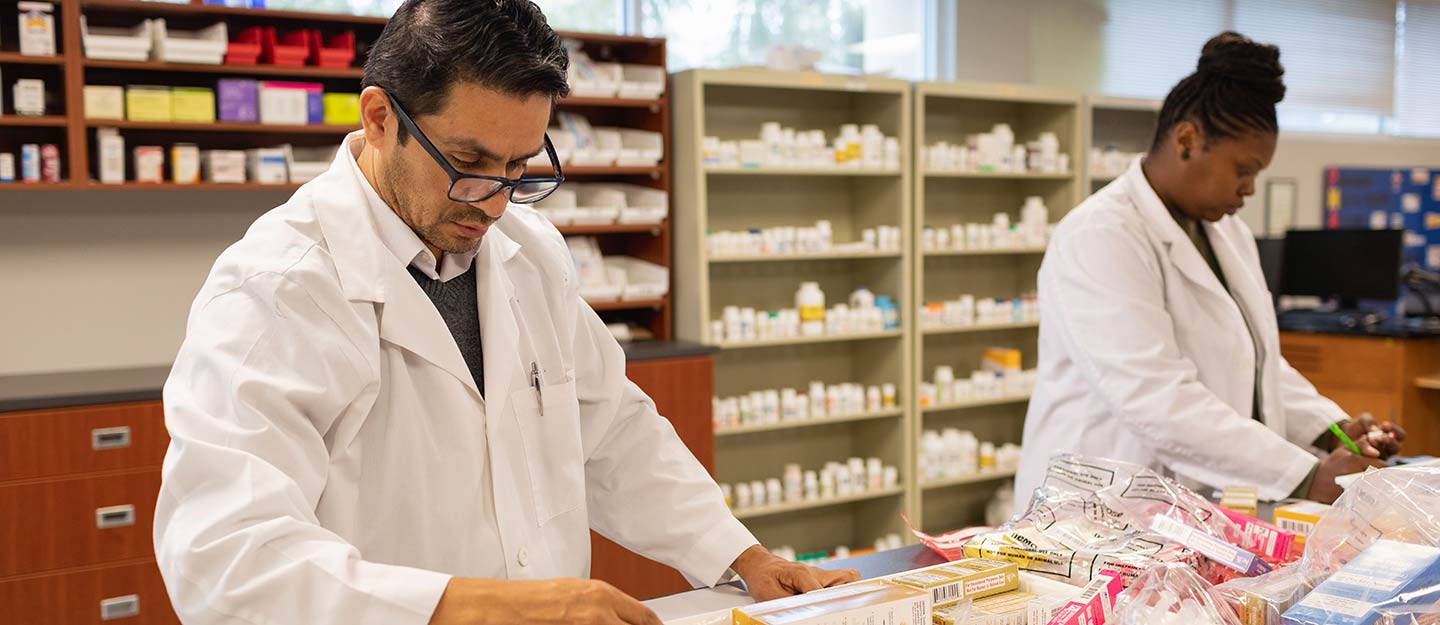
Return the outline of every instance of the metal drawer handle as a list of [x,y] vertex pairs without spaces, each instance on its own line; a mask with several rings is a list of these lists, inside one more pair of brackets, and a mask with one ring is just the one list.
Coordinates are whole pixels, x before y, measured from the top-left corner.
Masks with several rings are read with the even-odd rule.
[[100,600],[101,619],[106,621],[138,616],[140,612],[139,595],[128,595]]
[[92,429],[92,450],[103,450],[129,448],[131,441],[131,431],[128,426]]
[[96,524],[98,529],[108,529],[131,526],[135,524],[135,509],[133,505],[128,504],[117,506],[106,507],[96,509]]

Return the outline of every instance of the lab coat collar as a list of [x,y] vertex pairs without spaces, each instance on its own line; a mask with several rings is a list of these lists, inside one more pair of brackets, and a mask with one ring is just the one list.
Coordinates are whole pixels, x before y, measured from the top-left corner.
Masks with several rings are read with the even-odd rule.
[[[347,146],[357,133],[352,133],[342,145],[329,169],[317,179],[306,185],[346,298],[352,301],[381,303],[380,338],[401,346],[450,373],[479,397],[479,392],[454,339],[437,310],[415,283],[402,262],[397,261],[381,239],[364,191],[366,183],[344,159],[352,158]],[[498,227],[489,228],[475,257],[479,316],[485,360],[486,397],[500,398],[501,405],[513,379],[517,328],[514,287],[506,267],[517,256],[521,246]]]
[[[1141,166],[1143,157],[1136,157],[1124,176],[1127,193],[1136,205],[1149,230],[1157,236],[1166,247],[1172,263],[1190,280],[1214,295],[1231,299],[1224,286],[1159,197],[1145,176]],[[1205,224],[1208,234],[1213,236],[1215,229],[1209,224]],[[1212,238],[1212,246],[1219,257],[1222,253]],[[1226,246],[1225,254],[1234,254],[1233,249]],[[1222,260],[1222,270],[1226,266]]]

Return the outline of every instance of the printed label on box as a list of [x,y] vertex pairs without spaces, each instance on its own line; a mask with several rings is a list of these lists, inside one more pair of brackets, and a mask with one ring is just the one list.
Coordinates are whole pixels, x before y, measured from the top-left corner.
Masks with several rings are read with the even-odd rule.
[[1324,611],[1343,614],[1354,617],[1361,617],[1370,611],[1374,604],[1321,593],[1312,593],[1297,605]]

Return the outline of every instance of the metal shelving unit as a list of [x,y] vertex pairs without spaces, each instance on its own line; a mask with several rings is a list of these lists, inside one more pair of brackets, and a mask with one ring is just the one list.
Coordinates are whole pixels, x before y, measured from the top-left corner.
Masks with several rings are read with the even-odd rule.
[[904,395],[909,392],[911,324],[904,320],[901,329],[874,334],[830,336],[737,343],[710,336],[709,327],[727,304],[771,310],[794,307],[794,294],[802,281],[818,281],[831,306],[862,285],[899,303],[911,300],[908,252],[712,258],[705,240],[708,231],[811,225],[822,219],[831,221],[836,242],[859,240],[862,229],[888,225],[910,233],[911,170],[907,162],[899,170],[759,169],[715,169],[702,166],[701,145],[705,135],[730,140],[757,137],[763,122],[773,121],[802,130],[821,129],[834,138],[843,123],[877,124],[885,135],[899,138],[904,162],[909,160],[911,123],[910,84],[894,79],[743,70],[696,70],[678,74],[672,79],[675,161],[673,202],[678,254],[675,259],[676,327],[678,337],[722,346],[715,363],[715,393],[723,398],[771,388],[791,387],[803,391],[811,381],[873,385],[895,384],[901,395],[898,408],[871,414],[737,428],[717,432],[716,475],[721,483],[780,477],[787,462],[818,471],[826,462],[875,457],[901,470],[898,488],[844,498],[743,510],[738,514],[765,544],[789,545],[802,552],[827,549],[839,544],[864,545],[889,532],[905,534],[901,514],[909,509],[915,491],[909,469],[913,465],[912,408]]
[[1086,175],[1085,192],[1091,193],[1112,182],[1116,176],[1090,176],[1089,149],[1113,146],[1121,151],[1139,153],[1149,148],[1162,102],[1157,100],[1126,98],[1091,95],[1086,97],[1086,157],[1083,170]]
[[[924,168],[925,147],[937,142],[964,143],[966,135],[987,132],[997,123],[1009,123],[1018,142],[1034,140],[1041,132],[1054,132],[1060,140],[1061,152],[1069,156],[1070,170],[1064,173],[962,172],[925,172],[915,176],[915,213],[911,241],[919,240],[924,227],[947,228],[955,224],[990,223],[996,213],[1005,212],[1015,224],[1026,196],[1044,198],[1052,224],[1083,198],[1086,117],[1081,94],[1065,90],[1029,86],[932,82],[916,84],[913,98],[915,131],[914,151],[917,170]],[[994,397],[920,408],[917,389],[941,365],[953,366],[958,378],[979,367],[982,350],[989,347],[1014,347],[1023,351],[1026,369],[1035,366],[1038,323],[1026,322],[925,329],[915,332],[909,394],[916,416],[911,434],[916,448],[924,430],[951,427],[972,431],[983,441],[1020,443],[1028,395]],[[1034,291],[1043,248],[915,252],[912,257],[915,285],[908,311],[916,327],[925,302],[951,300],[968,293],[978,298],[1014,298]],[[920,485],[910,517],[927,531],[943,531],[984,522],[984,507],[995,491],[979,486],[1002,481],[1012,476],[997,472]],[[973,488],[941,488],[965,485]]]

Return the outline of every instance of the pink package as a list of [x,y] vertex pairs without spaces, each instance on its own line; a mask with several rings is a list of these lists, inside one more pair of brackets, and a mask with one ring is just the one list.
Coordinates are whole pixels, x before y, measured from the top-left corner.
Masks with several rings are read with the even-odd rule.
[[1217,506],[1229,519],[1240,527],[1242,534],[1242,541],[1238,546],[1266,557],[1282,562],[1287,562],[1296,538],[1296,534],[1247,515]]
[[1122,579],[1120,573],[1107,569],[1099,573],[1084,589],[1079,597],[1057,612],[1046,625],[1103,625],[1112,615],[1116,599],[1123,589]]

